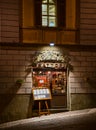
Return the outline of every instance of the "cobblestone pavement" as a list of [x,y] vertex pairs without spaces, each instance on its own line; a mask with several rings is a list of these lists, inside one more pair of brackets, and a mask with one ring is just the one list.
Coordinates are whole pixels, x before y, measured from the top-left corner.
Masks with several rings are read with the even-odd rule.
[[36,117],[28,119],[20,120],[6,123],[0,124],[0,130],[96,130],[96,108],[92,108],[94,109],[88,109],[75,111],[65,112],[53,114],[47,115],[43,115],[39,117]]

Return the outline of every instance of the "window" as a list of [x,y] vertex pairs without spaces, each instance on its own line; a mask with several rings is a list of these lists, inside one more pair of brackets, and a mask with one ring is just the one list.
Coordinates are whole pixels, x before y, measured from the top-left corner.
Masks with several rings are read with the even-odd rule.
[[42,26],[55,27],[56,27],[57,23],[56,25],[56,1],[54,0],[42,0]]
[[66,0],[34,0],[35,6],[34,5],[35,9],[35,26],[40,27],[64,27],[65,25],[66,11],[65,12],[66,6]]

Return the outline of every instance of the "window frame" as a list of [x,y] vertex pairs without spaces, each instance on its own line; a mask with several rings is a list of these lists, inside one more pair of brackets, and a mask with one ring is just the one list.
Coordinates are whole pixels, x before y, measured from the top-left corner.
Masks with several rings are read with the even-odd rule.
[[[35,17],[34,16],[35,20],[34,23],[35,21],[35,27],[37,27],[42,28],[40,27],[45,28],[63,28],[61,27],[65,28],[66,26],[66,0],[57,0],[56,3],[56,7],[57,5],[56,9],[56,13],[57,17],[56,24],[58,26],[54,27],[46,26],[42,26],[42,0],[34,0],[34,7],[35,11],[34,9]],[[62,14],[63,11],[63,16]]]
[[[47,0],[47,2],[46,3],[43,3],[43,1],[42,1],[42,5],[41,6],[46,5],[46,14],[45,15],[43,14],[43,10],[42,10],[42,27],[57,27],[57,3],[55,2],[53,3],[50,2],[49,0]],[[53,5],[55,9],[55,11],[54,11],[54,15],[50,14],[50,6],[52,6]],[[53,26],[52,25],[50,25],[50,17],[54,18],[54,22],[55,24]],[[46,25],[43,25],[43,18],[44,16],[46,17]],[[43,9],[43,8],[42,9]]]

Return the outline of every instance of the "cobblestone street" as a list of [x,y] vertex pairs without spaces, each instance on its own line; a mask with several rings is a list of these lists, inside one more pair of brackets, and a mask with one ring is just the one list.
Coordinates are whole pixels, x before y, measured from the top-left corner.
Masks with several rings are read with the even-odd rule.
[[65,112],[54,114],[46,115],[48,116],[43,115],[39,117],[36,117],[28,119],[20,120],[6,123],[2,124],[0,124],[0,130],[96,130],[96,110],[95,108],[93,109],[88,109],[75,111]]

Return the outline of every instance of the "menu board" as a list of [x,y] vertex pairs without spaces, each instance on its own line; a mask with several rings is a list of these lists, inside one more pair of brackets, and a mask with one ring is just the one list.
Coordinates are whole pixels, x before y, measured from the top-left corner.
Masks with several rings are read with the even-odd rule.
[[38,87],[39,88],[35,87],[32,89],[33,95],[33,99],[36,100],[45,100],[53,98],[51,96],[51,94],[50,89],[48,88],[42,87],[44,88]]

